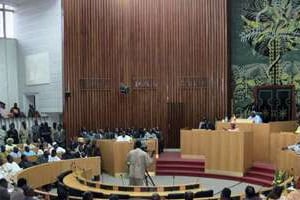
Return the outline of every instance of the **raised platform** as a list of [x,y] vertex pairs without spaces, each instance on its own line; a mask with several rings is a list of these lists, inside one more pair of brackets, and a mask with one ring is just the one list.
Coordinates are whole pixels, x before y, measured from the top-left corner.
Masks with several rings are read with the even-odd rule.
[[157,160],[156,167],[156,175],[181,176],[188,176],[199,177],[216,178],[221,179],[232,180],[244,182],[255,184],[267,187],[272,185],[274,175],[275,171],[275,166],[270,164],[262,163],[253,163],[252,167],[241,177],[232,176],[228,175],[222,175],[210,173],[205,173],[205,158],[197,159],[192,159],[182,158],[180,152],[166,152],[161,154]]

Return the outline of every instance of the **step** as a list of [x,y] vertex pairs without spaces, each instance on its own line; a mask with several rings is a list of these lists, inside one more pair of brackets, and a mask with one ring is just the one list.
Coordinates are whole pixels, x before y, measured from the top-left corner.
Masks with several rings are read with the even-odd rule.
[[156,173],[157,175],[161,175],[176,176],[193,176],[197,177],[203,175],[204,173],[204,171],[194,171],[178,170],[157,170]]
[[177,168],[184,167],[182,168],[186,167],[191,168],[201,169],[205,167],[204,165],[196,165],[182,164],[180,163],[171,165],[163,163],[156,163],[156,166],[159,167],[179,167]]
[[251,167],[249,171],[254,171],[263,173],[268,174],[274,174],[276,170],[271,169],[267,168],[253,167]]
[[232,180],[241,182],[242,181],[242,177],[238,177],[222,175],[213,174],[202,172],[195,172],[187,171],[169,170],[159,170],[161,171],[156,171],[157,176],[158,175],[173,176],[184,176],[201,177],[212,178],[219,179]]
[[204,171],[204,166],[187,165],[166,165],[158,164],[160,165],[156,165],[156,171],[159,170],[179,170],[196,171]]
[[272,181],[261,179],[258,178],[245,176],[244,178],[243,176],[243,181],[245,181],[245,182],[259,185],[267,187],[272,186]]
[[189,161],[185,160],[158,160],[157,159],[156,164],[165,164],[174,165],[178,164],[183,165],[193,165],[204,166],[205,164],[205,162],[200,160],[187,160]]
[[249,171],[244,175],[246,176],[259,178],[269,180],[273,180],[274,178],[274,174],[272,173],[273,174],[268,173],[264,173],[259,171]]
[[273,164],[258,162],[254,162],[252,167],[255,168],[265,169],[274,170],[275,172],[276,168]]

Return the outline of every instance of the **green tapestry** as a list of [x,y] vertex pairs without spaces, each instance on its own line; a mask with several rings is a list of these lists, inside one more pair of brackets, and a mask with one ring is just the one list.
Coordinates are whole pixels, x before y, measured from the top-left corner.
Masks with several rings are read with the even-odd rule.
[[296,91],[296,103],[300,105],[300,11],[300,0],[231,0],[231,50],[232,76],[233,112],[243,117],[247,116],[251,110],[254,101],[253,92],[253,87],[267,84],[278,84],[282,85],[291,84],[295,85]]

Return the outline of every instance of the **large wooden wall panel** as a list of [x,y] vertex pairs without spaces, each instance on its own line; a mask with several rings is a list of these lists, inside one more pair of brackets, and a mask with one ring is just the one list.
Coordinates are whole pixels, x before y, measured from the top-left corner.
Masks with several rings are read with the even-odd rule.
[[[65,98],[64,111],[64,121],[70,137],[76,135],[80,128],[84,126],[90,129],[110,127],[149,127],[160,126],[166,135],[166,140],[169,146],[178,146],[179,136],[179,130],[172,130],[167,119],[180,119],[171,117],[167,114],[180,115],[183,126],[197,127],[200,119],[205,115],[212,120],[217,117],[222,118],[228,111],[229,105],[228,74],[229,68],[228,61],[227,0],[85,0],[63,0],[64,16],[64,79],[65,89],[71,92],[71,96]],[[184,109],[183,113],[168,112],[168,103],[182,103]],[[120,94],[119,89],[121,82],[130,85],[131,90],[128,95]],[[178,132],[178,138],[168,137],[171,132]]]

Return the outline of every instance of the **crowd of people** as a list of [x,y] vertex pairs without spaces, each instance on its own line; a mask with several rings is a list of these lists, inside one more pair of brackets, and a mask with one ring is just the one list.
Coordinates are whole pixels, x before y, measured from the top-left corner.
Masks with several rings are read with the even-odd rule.
[[[20,108],[19,108],[17,103],[14,103],[13,107],[11,107],[10,111],[7,111],[6,108],[6,104],[4,102],[0,101],[0,118],[11,118],[26,117],[26,116],[24,112],[21,112]],[[34,105],[31,104],[30,103],[28,112],[27,117],[40,117],[40,115],[39,113],[36,109]]]
[[164,140],[163,135],[159,127],[152,128],[146,129],[148,128],[141,128],[137,129],[133,127],[131,128],[119,128],[111,129],[107,128],[105,129],[91,130],[87,130],[87,129],[83,127],[80,132],[80,136],[89,140],[100,139],[114,139],[118,142],[125,141],[130,141],[133,139],[145,140],[152,139],[157,139],[158,141],[158,150],[160,154],[163,150],[164,146]]

